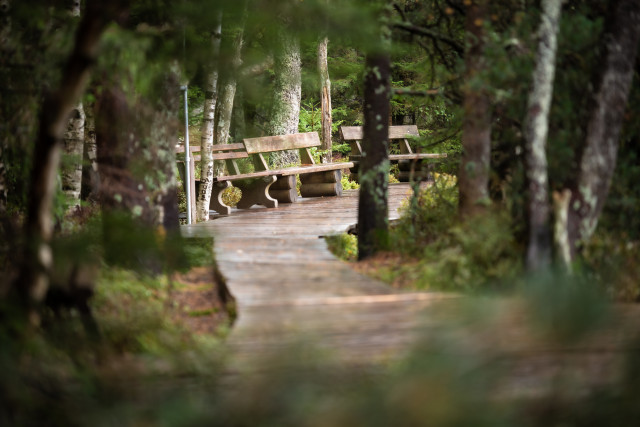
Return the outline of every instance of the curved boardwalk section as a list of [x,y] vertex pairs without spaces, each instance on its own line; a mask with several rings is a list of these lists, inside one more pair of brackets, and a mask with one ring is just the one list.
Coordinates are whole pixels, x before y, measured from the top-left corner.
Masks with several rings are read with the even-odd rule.
[[[361,364],[388,360],[402,354],[414,340],[421,308],[444,295],[432,293],[400,293],[384,284],[358,274],[330,253],[322,236],[344,232],[357,222],[358,191],[346,191],[343,197],[303,199],[297,203],[273,209],[258,208],[234,211],[232,215],[182,228],[185,236],[213,236],[217,264],[231,292],[236,298],[238,317],[228,341],[236,367],[252,366],[253,361],[267,358],[270,353],[294,345],[304,348],[313,347],[316,354],[328,354],[341,360]],[[411,189],[407,184],[390,185],[389,199],[390,219],[397,218],[400,205],[409,196]]]

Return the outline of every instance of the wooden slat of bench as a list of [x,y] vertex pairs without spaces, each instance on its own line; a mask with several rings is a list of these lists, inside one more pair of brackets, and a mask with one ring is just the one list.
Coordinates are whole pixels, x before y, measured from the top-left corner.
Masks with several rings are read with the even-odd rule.
[[247,152],[251,154],[265,153],[269,152],[307,148],[321,145],[317,132],[309,132],[307,133],[300,133],[287,135],[269,136],[265,137],[249,138],[244,139],[243,142]]
[[[248,158],[249,155],[245,152],[231,152],[227,153],[213,153],[211,157],[212,157],[212,160],[227,160],[243,158]],[[196,161],[201,161],[201,155],[196,155],[192,157]]]
[[[389,139],[399,139],[413,137],[418,137],[419,135],[418,129],[416,125],[401,125],[397,126],[389,126]],[[340,130],[344,141],[358,140],[362,140],[363,136],[363,126],[341,126]]]
[[[185,151],[185,147],[182,145],[176,145],[175,148],[175,153],[184,153]],[[190,151],[191,153],[200,151],[200,146],[190,146]]]
[[402,160],[423,159],[435,159],[444,158],[448,157],[446,153],[415,153],[411,154],[395,154],[389,155],[389,160]]
[[261,171],[243,174],[216,177],[214,180],[220,182],[237,180],[270,176],[286,176],[310,173],[342,169],[348,169],[354,167],[354,162],[339,162],[337,163],[332,163],[294,167],[272,170]]
[[219,151],[236,150],[244,150],[244,147],[245,148],[243,143],[233,143],[229,144],[221,144],[213,145],[212,147],[212,151],[215,152]]
[[[393,154],[389,155],[389,160],[394,161],[403,160],[426,159],[433,159],[446,158],[448,154],[444,153],[413,153],[411,154]],[[353,160],[358,161],[362,156],[358,155],[354,155],[349,157]]]
[[284,176],[318,172],[334,170],[349,169],[356,165],[352,162],[337,162],[335,163],[329,163],[312,165],[295,167],[277,170],[271,172],[277,172],[276,175],[280,175]]

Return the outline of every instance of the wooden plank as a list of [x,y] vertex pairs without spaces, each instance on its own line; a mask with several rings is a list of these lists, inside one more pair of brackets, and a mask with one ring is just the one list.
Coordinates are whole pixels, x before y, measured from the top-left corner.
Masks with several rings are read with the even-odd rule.
[[244,144],[242,143],[233,143],[231,144],[221,144],[213,145],[212,147],[212,151],[214,152],[218,151],[239,150],[244,150]]
[[301,133],[286,135],[271,136],[252,138],[245,138],[243,142],[246,149],[249,154],[253,154],[296,149],[307,148],[321,145],[317,132],[309,132],[307,133]]
[[389,159],[394,161],[397,160],[402,160],[425,159],[433,159],[446,158],[448,154],[444,153],[415,153],[411,154],[397,154],[389,155]]
[[416,125],[401,125],[397,126],[389,126],[389,139],[400,139],[412,137],[419,137],[418,129]]
[[[411,137],[419,137],[419,132],[416,125],[401,125],[397,126],[389,126],[389,139],[401,139]],[[340,131],[343,141],[362,140],[363,136],[363,130],[362,126],[341,126]]]
[[236,151],[238,152],[218,153],[213,153],[212,155],[212,159],[215,160],[225,160],[232,159],[247,158],[250,156],[244,151]]
[[[185,147],[182,145],[176,145],[175,148],[175,153],[184,153],[185,151]],[[200,150],[200,146],[190,146],[190,152],[199,152]]]

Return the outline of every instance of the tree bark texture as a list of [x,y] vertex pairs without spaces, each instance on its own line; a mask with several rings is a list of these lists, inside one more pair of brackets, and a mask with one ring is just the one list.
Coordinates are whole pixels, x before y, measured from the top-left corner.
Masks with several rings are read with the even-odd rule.
[[526,257],[526,266],[529,271],[534,271],[548,267],[551,261],[551,241],[549,187],[546,150],[548,130],[549,112],[553,91],[556,63],[557,36],[561,11],[562,0],[543,0],[540,26],[538,32],[538,47],[536,61],[525,121],[525,153],[526,176],[528,184],[528,202],[527,210],[528,216],[529,238]]
[[100,40],[105,29],[111,20],[127,9],[126,2],[114,1],[108,3],[90,2],[77,30],[73,49],[66,63],[58,89],[46,96],[42,107],[28,193],[28,205],[25,226],[26,243],[23,258],[23,264],[17,281],[18,291],[23,297],[25,302],[30,308],[29,313],[32,324],[39,321],[35,308],[43,299],[49,286],[49,275],[53,260],[50,244],[53,229],[52,214],[52,204],[55,191],[63,135],[70,113],[80,99],[89,79],[91,67],[96,59]]
[[66,156],[66,160],[63,164],[61,172],[62,189],[66,196],[69,209],[72,210],[79,206],[82,180],[82,160],[84,144],[85,130],[85,115],[82,101],[73,108],[67,125],[67,129],[64,135],[64,152]]
[[10,14],[11,6],[11,0],[0,0],[0,50],[4,50],[8,48],[10,44],[11,26],[11,18]]
[[484,212],[489,200],[488,188],[490,161],[491,139],[491,105],[489,97],[483,87],[483,73],[486,67],[484,55],[485,36],[483,27],[486,14],[486,0],[472,0],[466,10],[465,82],[463,108],[464,112],[462,141],[463,151],[458,178],[460,199],[459,204],[459,212],[462,217],[468,217]]
[[[213,184],[214,172],[214,163],[212,157],[212,146],[214,142],[215,116],[218,91],[218,61],[220,54],[222,13],[220,11],[217,17],[217,24],[212,35],[212,44],[211,55],[216,60],[211,63],[209,72],[207,78],[202,126],[201,127],[201,159],[200,168],[201,174],[199,191],[197,196],[196,213],[196,221],[207,221],[209,218],[209,206]],[[186,189],[190,188],[187,184]]]
[[605,22],[604,41],[604,49],[600,62],[601,70],[594,85],[594,93],[589,112],[584,149],[580,157],[578,174],[569,205],[568,222],[568,232],[571,245],[571,255],[573,259],[582,245],[592,236],[607,197],[616,164],[620,133],[633,75],[633,69],[637,54],[640,35],[640,3],[636,0],[618,0],[610,3],[610,9]]
[[84,103],[85,119],[85,127],[83,155],[82,178],[81,199],[86,200],[92,198],[99,190],[99,177],[97,161],[96,129],[95,116],[95,100]]
[[329,74],[327,57],[328,55],[328,37],[323,37],[318,44],[318,68],[320,77],[321,89],[320,98],[321,96],[321,133],[322,149],[326,152],[323,156],[323,163],[329,163],[332,159],[332,118],[331,95],[331,83]]
[[[298,129],[301,98],[301,60],[299,42],[297,38],[287,32],[284,27],[279,32],[277,50],[274,55],[274,67],[275,77],[269,122],[267,128],[269,135],[283,135],[297,133]],[[275,167],[300,162],[298,151],[293,151],[279,152],[271,154],[271,161]]]
[[388,150],[389,146],[388,135],[390,107],[390,58],[386,53],[367,54],[365,64],[364,101],[364,119],[362,149],[363,153],[359,168],[359,177],[360,187],[358,211],[358,255],[359,261],[365,259],[388,246],[388,183],[389,165]]
[[[242,63],[243,31],[243,24],[234,30],[235,31],[229,35],[232,39],[230,51],[231,51],[230,66],[222,75],[219,98],[216,117],[215,136],[215,144],[224,144],[229,143],[230,135],[230,127],[233,114],[233,110],[237,84],[236,76]],[[225,163],[221,161],[215,166],[216,174],[224,172]]]

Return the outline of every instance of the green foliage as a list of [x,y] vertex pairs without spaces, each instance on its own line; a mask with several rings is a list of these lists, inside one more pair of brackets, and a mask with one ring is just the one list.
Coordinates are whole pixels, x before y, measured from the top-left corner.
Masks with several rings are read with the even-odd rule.
[[349,175],[342,175],[341,180],[341,184],[344,190],[350,190],[359,189],[360,187],[359,183],[356,182],[351,180],[351,176]]
[[299,124],[298,126],[299,132],[311,132],[315,131],[317,132],[321,131],[321,111],[318,104],[316,104],[311,101],[307,101],[302,103],[300,107]]
[[343,260],[348,261],[356,261],[358,253],[357,237],[351,234],[343,233],[342,234],[327,236],[325,238],[329,249],[334,255]]

